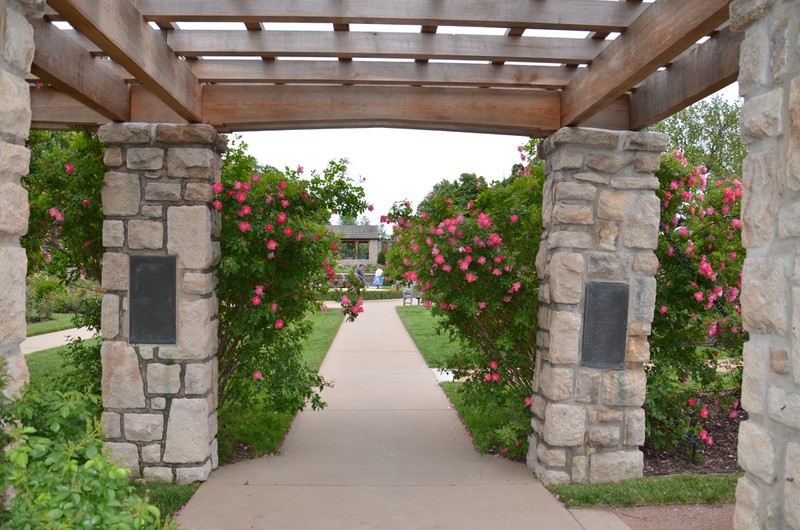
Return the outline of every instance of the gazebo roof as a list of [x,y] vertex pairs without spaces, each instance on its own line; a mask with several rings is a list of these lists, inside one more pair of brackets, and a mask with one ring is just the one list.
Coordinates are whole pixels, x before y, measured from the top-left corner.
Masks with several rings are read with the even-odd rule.
[[[36,22],[32,88],[33,128],[60,128],[75,124],[94,126],[110,121],[207,122],[222,131],[377,126],[522,134],[545,137],[563,126],[579,125],[638,130],[735,81],[738,74],[739,36],[727,28],[729,0],[495,0],[487,3],[468,0],[49,0],[46,18]],[[51,87],[34,88],[39,79]]]
[[329,225],[328,228],[335,233],[337,233],[342,239],[353,240],[376,240],[380,239],[380,227],[377,225]]

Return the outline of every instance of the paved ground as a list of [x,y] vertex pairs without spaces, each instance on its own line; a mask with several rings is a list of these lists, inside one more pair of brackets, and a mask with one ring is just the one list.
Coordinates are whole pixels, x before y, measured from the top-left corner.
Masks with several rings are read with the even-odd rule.
[[67,330],[61,331],[30,337],[20,344],[21,352],[25,355],[32,352],[64,345],[68,343],[70,339],[78,337],[85,339],[91,338],[95,335],[87,328],[75,328]]
[[394,312],[398,300],[367,302],[365,311],[356,322],[343,324],[321,369],[325,377],[336,382],[324,395],[329,407],[322,411],[300,413],[280,455],[237,463],[215,471],[188,504],[178,519],[183,529],[428,529],[599,529],[615,530],[629,528],[610,513],[581,510],[570,514],[539,483],[526,466],[493,457],[480,457],[472,448],[470,438]]

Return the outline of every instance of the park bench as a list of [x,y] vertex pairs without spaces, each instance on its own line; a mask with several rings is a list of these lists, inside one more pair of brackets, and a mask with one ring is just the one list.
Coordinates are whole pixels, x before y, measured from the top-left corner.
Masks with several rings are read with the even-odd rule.
[[421,302],[421,293],[416,286],[410,286],[403,289],[403,306],[405,306],[408,299],[409,305],[413,307],[413,300],[416,299],[419,306]]

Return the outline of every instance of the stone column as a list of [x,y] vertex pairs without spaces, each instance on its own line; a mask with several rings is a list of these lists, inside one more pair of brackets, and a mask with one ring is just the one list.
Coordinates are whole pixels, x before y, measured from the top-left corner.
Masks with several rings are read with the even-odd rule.
[[[649,335],[655,306],[657,259],[653,251],[657,246],[660,211],[656,190],[659,184],[653,173],[659,168],[659,155],[667,143],[662,134],[612,131],[565,127],[547,139],[540,147],[540,155],[546,160],[543,214],[544,231],[536,265],[541,282],[537,361],[534,384],[532,436],[527,462],[544,484],[604,482],[643,476],[643,455],[639,448],[644,442],[644,403],[646,381],[643,365],[649,358]],[[614,338],[618,343],[619,360],[613,368],[591,367],[585,348],[597,344],[583,344],[587,289],[589,285],[619,292],[619,330]]]
[[27,233],[29,212],[27,191],[20,185],[20,178],[29,172],[30,153],[25,145],[31,121],[29,86],[25,79],[30,70],[34,52],[33,30],[26,17],[42,17],[45,5],[44,0],[0,0],[0,282],[4,286],[0,291],[0,358],[4,361],[10,380],[5,393],[14,397],[28,381],[30,375],[18,345],[26,338],[26,313],[25,291],[27,264],[25,252],[19,244],[19,237]]
[[[215,268],[219,258],[219,216],[210,205],[214,195],[210,185],[220,179],[220,154],[225,144],[211,126],[135,123],[102,125],[97,134],[108,148],[104,159],[108,169],[102,194],[104,215],[103,243],[106,248],[103,271],[102,340],[104,427],[108,446],[135,474],[151,480],[187,482],[203,481],[217,465],[217,426],[216,407],[218,302],[215,293]],[[129,263],[132,255],[177,257],[177,341],[170,345],[130,344]]]
[[745,345],[742,403],[750,418],[739,426],[738,460],[747,473],[738,481],[734,528],[800,528],[800,43],[797,38],[800,25],[800,5],[792,0],[734,0],[731,5],[731,26],[746,33],[741,46],[739,84],[744,101],[741,114],[741,134],[749,153],[743,164],[744,197],[742,207],[743,243],[747,250],[741,295],[743,324],[751,336]]

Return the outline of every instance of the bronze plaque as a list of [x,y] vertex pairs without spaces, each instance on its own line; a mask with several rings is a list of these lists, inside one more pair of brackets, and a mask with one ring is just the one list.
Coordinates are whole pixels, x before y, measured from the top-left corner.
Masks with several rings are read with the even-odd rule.
[[583,335],[581,357],[581,367],[600,368],[620,369],[624,368],[627,331],[629,291],[628,284],[600,282],[589,282],[586,287],[585,309],[583,323]]
[[176,344],[176,319],[177,306],[176,293],[176,256],[130,256],[130,301],[129,305],[130,323],[130,344]]

